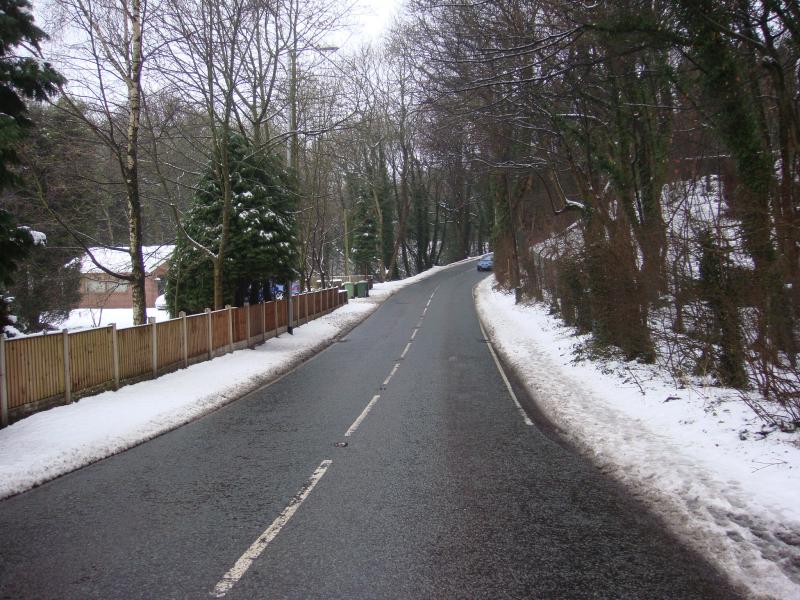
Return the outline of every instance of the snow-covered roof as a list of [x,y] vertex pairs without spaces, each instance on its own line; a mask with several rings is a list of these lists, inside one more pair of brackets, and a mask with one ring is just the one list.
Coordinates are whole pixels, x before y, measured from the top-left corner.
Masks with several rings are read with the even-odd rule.
[[[131,272],[130,254],[128,248],[115,248],[93,247],[89,249],[97,261],[108,269],[122,274]],[[144,263],[145,273],[149,274],[171,257],[175,247],[174,245],[161,245],[157,246],[143,246]],[[88,255],[88,253],[74,260],[79,261],[81,273],[104,273],[94,263]]]

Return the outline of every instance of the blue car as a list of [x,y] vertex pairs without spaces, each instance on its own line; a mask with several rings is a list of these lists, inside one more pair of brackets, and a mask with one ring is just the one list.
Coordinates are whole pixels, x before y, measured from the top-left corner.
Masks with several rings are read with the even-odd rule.
[[493,253],[488,253],[480,258],[477,264],[477,271],[491,271],[493,267]]

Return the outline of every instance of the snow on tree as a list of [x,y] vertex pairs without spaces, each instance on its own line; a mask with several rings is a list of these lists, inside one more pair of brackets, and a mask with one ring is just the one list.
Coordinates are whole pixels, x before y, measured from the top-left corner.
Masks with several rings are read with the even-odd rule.
[[[44,32],[35,26],[30,3],[25,0],[0,0],[0,114],[0,190],[17,179],[11,167],[18,162],[17,149],[19,143],[32,123],[27,114],[26,100],[41,101],[54,93],[63,79],[49,64],[30,57],[19,56],[16,52],[18,45],[37,52],[39,42],[47,38]],[[25,256],[28,250],[36,241],[30,231],[16,226],[12,215],[0,207],[0,333],[10,324],[8,312],[9,297],[5,287],[11,283],[11,275],[16,268],[16,262]]]
[[[224,264],[224,295],[226,303],[240,305],[246,300],[254,302],[267,295],[270,282],[285,281],[296,276],[296,266],[298,259],[295,217],[294,212],[297,200],[297,185],[279,157],[259,152],[239,136],[232,136],[228,148],[231,160],[231,184],[233,195],[231,222],[231,235]],[[168,276],[166,293],[168,308],[174,314],[180,311],[197,312],[213,305],[213,266],[209,255],[198,248],[198,244],[214,252],[218,250],[221,231],[223,200],[220,188],[210,168],[201,181],[185,215],[183,225],[186,234],[179,237]]]

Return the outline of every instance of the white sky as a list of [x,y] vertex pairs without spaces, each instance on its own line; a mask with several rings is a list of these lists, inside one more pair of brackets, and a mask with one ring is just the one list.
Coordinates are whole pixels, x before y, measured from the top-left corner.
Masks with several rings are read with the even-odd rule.
[[351,19],[356,23],[349,35],[345,34],[347,40],[340,45],[351,49],[361,43],[377,42],[392,23],[393,17],[400,12],[404,0],[358,0]]

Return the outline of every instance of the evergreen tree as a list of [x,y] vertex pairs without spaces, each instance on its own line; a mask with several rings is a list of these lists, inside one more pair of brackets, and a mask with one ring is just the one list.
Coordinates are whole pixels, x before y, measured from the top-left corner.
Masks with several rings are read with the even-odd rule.
[[373,200],[370,193],[360,181],[353,176],[348,178],[348,187],[353,200],[354,209],[351,248],[351,257],[355,265],[357,273],[361,275],[372,274],[380,257],[378,226]]
[[[296,275],[297,255],[294,210],[297,198],[297,183],[286,170],[280,158],[259,153],[240,136],[232,136],[229,144],[233,198],[230,245],[226,254],[224,284],[225,303],[240,305],[246,300],[254,302],[268,294],[269,281],[287,281]],[[167,279],[167,304],[173,315],[182,310],[190,313],[199,312],[213,304],[213,266],[209,257],[185,236],[180,235]],[[222,193],[210,168],[199,184],[184,219],[184,230],[191,239],[215,253],[218,249],[221,230]]]
[[[25,100],[42,100],[54,93],[63,79],[49,64],[41,62],[34,58],[17,56],[14,52],[15,48],[21,45],[37,49],[40,41],[46,39],[45,33],[35,26],[30,3],[25,0],[0,0],[0,190],[16,179],[11,167],[18,162],[17,147],[31,123],[28,117]],[[30,232],[17,227],[11,214],[0,207],[0,332],[9,324],[7,287],[11,282],[11,274],[15,270],[17,261],[24,257],[33,242]]]

